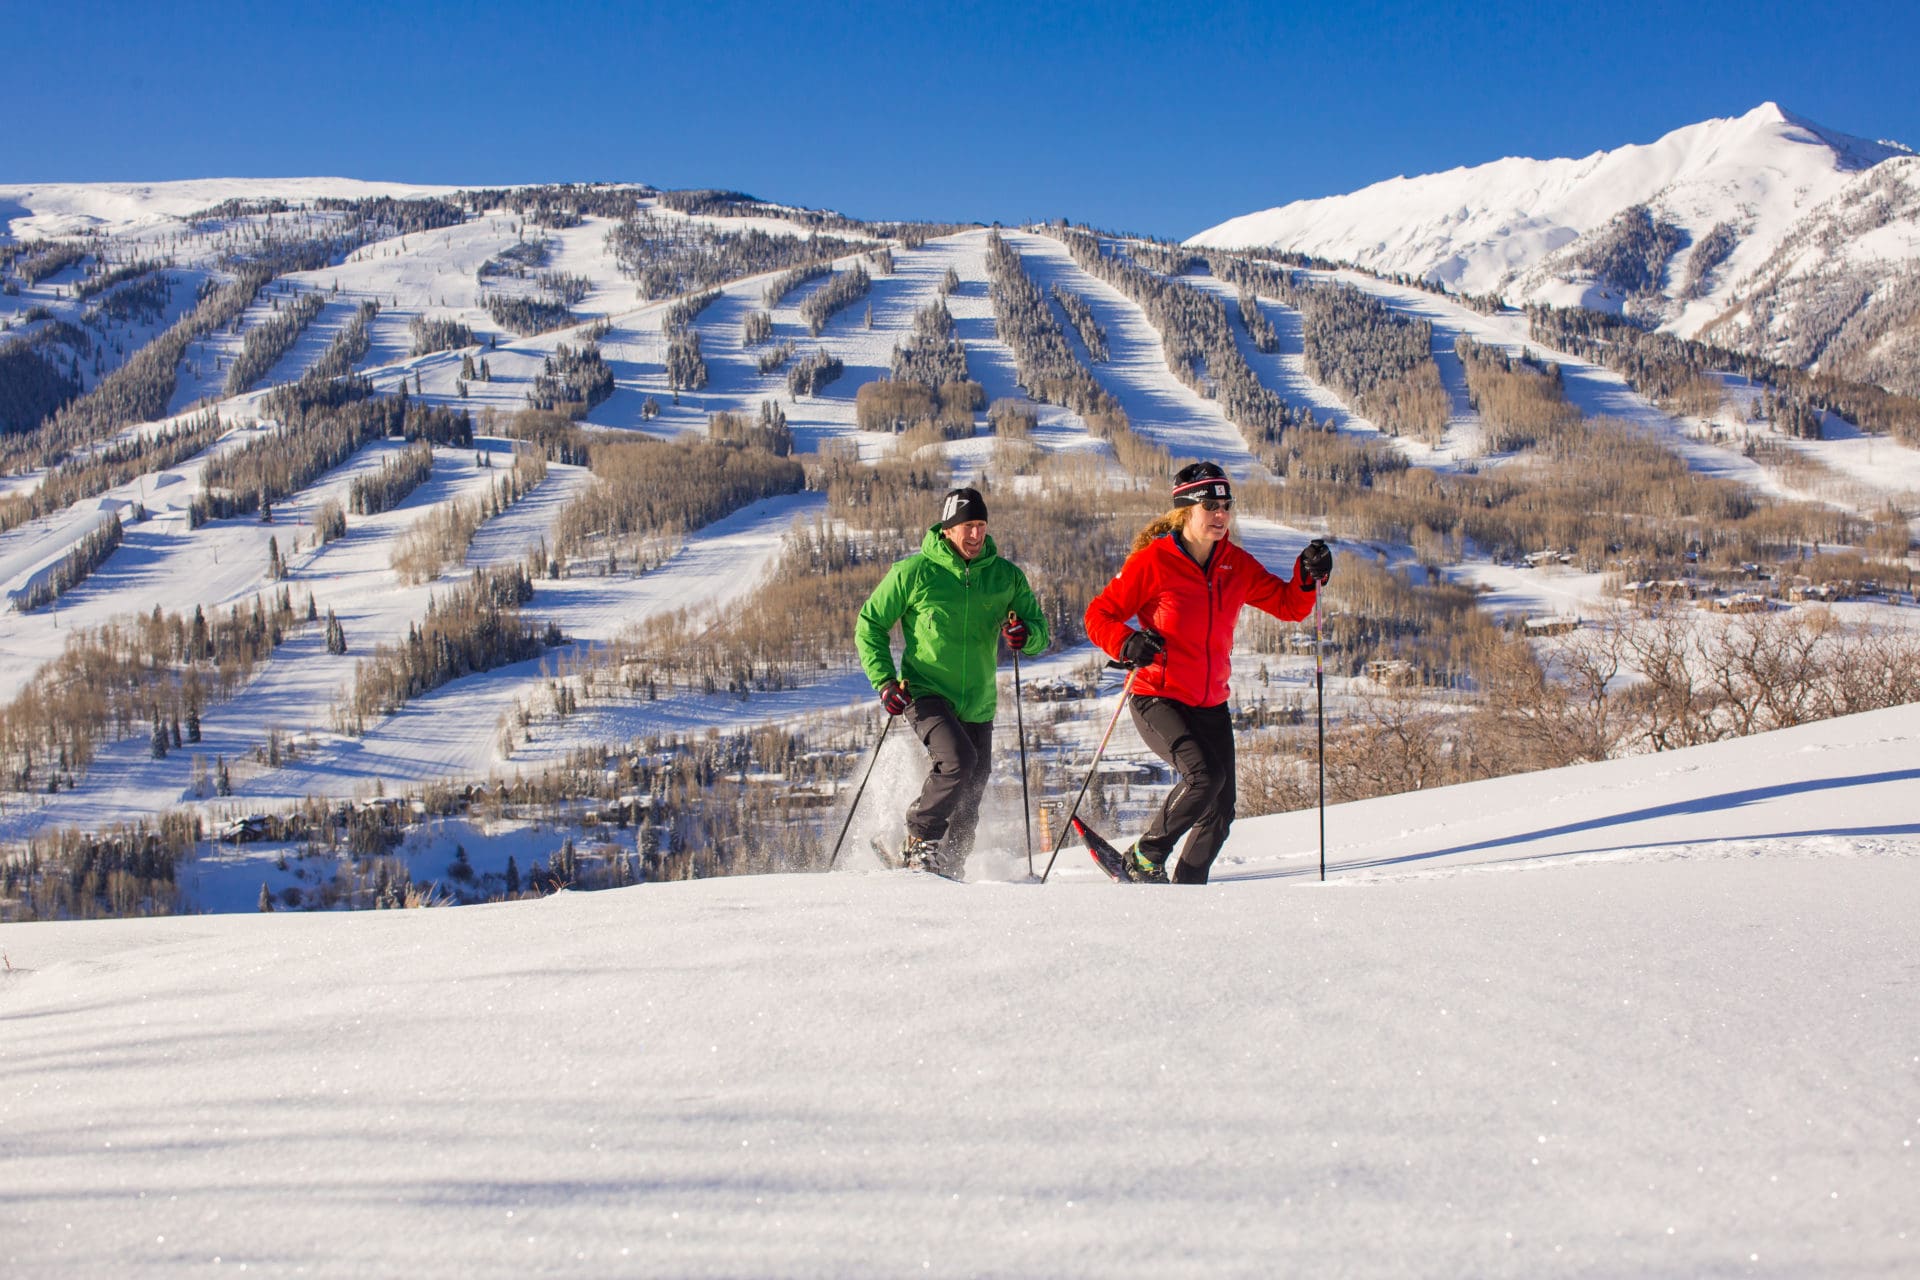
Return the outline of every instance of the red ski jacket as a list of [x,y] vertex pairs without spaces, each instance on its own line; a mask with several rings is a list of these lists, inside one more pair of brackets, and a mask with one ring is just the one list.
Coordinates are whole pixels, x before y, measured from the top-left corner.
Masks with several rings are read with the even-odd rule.
[[1137,695],[1166,697],[1191,706],[1214,706],[1227,701],[1233,635],[1241,607],[1249,604],[1283,621],[1299,621],[1311,613],[1317,595],[1271,573],[1252,555],[1227,539],[1217,543],[1205,570],[1184,550],[1176,533],[1168,533],[1128,557],[1119,572],[1090,603],[1085,614],[1086,633],[1100,648],[1116,658],[1131,630],[1126,623],[1133,618],[1163,638],[1167,646],[1162,659],[1138,671],[1131,686]]

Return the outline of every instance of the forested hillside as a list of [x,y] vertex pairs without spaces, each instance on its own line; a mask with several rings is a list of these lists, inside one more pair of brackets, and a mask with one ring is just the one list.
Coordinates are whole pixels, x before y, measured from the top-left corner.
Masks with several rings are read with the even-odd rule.
[[[1212,458],[1234,474],[1239,540],[1282,574],[1309,536],[1332,540],[1338,566],[1318,620],[1330,794],[1346,800],[1689,745],[1913,699],[1910,552],[1920,489],[1920,403],[1874,382],[1654,331],[1629,315],[1542,305],[1524,313],[1288,253],[1205,251],[1065,223],[1021,229],[868,221],[727,192],[607,185],[393,191],[295,182],[282,194],[219,194],[187,212],[103,216],[94,231],[0,246],[0,568],[11,602],[0,618],[0,913],[28,917],[473,901],[635,881],[821,866],[881,720],[851,648],[851,615],[891,561],[913,551],[948,486],[971,483],[987,494],[996,544],[1032,578],[1057,644],[1025,667],[1020,743],[1002,723],[1004,768],[1023,756],[1043,831],[1081,785],[1110,695],[1081,615],[1186,461]],[[1316,631],[1248,614],[1235,658],[1231,708],[1241,731],[1241,812],[1250,816],[1312,804],[1319,760],[1311,694]],[[1652,206],[1635,206],[1580,250],[1584,270],[1637,297],[1690,270],[1703,297],[1733,257],[1700,256]],[[1102,822],[1134,822],[1170,782],[1139,743],[1121,741],[1085,802]],[[975,874],[1014,874],[1020,824],[1001,818]],[[851,839],[892,838],[901,798],[869,807]],[[889,754],[888,787],[906,788],[912,765]]]

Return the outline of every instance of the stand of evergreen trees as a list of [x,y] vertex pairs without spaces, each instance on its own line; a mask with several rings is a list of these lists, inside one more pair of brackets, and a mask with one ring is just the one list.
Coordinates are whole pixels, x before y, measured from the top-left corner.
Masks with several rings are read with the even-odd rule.
[[543,373],[537,377],[527,396],[528,403],[535,409],[564,412],[576,417],[584,414],[610,397],[616,388],[614,374],[602,357],[598,346],[590,342],[576,351],[565,343],[557,344],[552,354],[545,359]]
[[195,308],[79,398],[59,409],[46,424],[31,432],[0,438],[0,469],[58,465],[70,450],[88,446],[128,425],[162,418],[176,389],[179,363],[190,341],[230,324],[239,317],[271,276],[265,268],[247,268],[230,284],[207,283]]
[[172,300],[175,278],[164,272],[156,273],[120,286],[102,296],[83,313],[83,322],[103,334],[110,325],[154,324],[164,315]]
[[635,281],[639,297],[648,301],[708,289],[742,277],[845,257],[872,246],[870,241],[853,241],[817,234],[804,237],[771,234],[757,229],[729,231],[701,222],[656,217],[646,210],[638,210],[609,232],[605,241],[621,272]]
[[1770,389],[1768,400],[1774,421],[1788,434],[1819,438],[1821,411],[1831,411],[1866,431],[1886,433],[1909,445],[1920,446],[1920,398],[1894,393],[1875,385],[1799,370],[1750,355],[1664,333],[1648,331],[1621,317],[1583,309],[1536,306],[1527,308],[1530,336],[1536,341],[1618,371],[1638,392],[1659,404],[1673,404],[1702,378],[1716,371],[1733,372]]
[[701,352],[700,336],[697,330],[689,328],[668,329],[664,371],[670,391],[677,397],[681,390],[696,390],[706,387],[708,380],[708,369]]
[[103,269],[86,275],[73,286],[72,297],[77,300],[84,300],[102,293],[117,286],[162,270],[167,264],[156,260],[136,260],[117,267]]
[[483,299],[483,304],[496,323],[502,328],[518,336],[531,336],[578,323],[579,319],[562,302],[545,296],[531,297],[490,291]]
[[[1074,230],[1056,230],[1082,269],[1119,289],[1141,307],[1161,335],[1168,367],[1184,382],[1201,394],[1218,400],[1227,418],[1238,428],[1251,453],[1270,465],[1277,456],[1275,447],[1290,427],[1311,425],[1311,413],[1291,407],[1257,378],[1239,351],[1225,306],[1216,298],[1179,281],[1155,274],[1122,256],[1117,248],[1109,254],[1096,234]],[[1165,262],[1187,264],[1189,256],[1166,251]]]
[[1302,313],[1305,371],[1340,395],[1354,410],[1390,434],[1407,435],[1436,445],[1444,434],[1451,404],[1432,356],[1432,326],[1429,322],[1407,320],[1362,291],[1336,283],[1296,282],[1291,269],[1218,252],[1207,259],[1212,273],[1253,297],[1269,297]]
[[1731,223],[1722,222],[1717,224],[1697,242],[1688,257],[1686,275],[1680,294],[1683,299],[1699,298],[1711,291],[1713,273],[1732,253],[1738,243],[1738,233]]
[[374,515],[397,507],[410,493],[431,476],[433,464],[432,445],[423,440],[415,440],[404,451],[382,460],[378,473],[355,477],[349,487],[348,510],[355,515]]
[[202,471],[203,490],[189,504],[189,522],[195,527],[210,520],[270,510],[270,504],[299,491],[373,440],[391,435],[466,448],[472,441],[472,420],[466,412],[426,406],[402,396],[375,396],[362,384],[351,382],[315,386],[304,382],[276,389],[268,396],[267,409],[285,424],[280,432],[251,441],[246,446],[209,459]]
[[844,271],[834,273],[826,283],[813,290],[801,303],[800,311],[812,335],[818,337],[832,316],[867,295],[870,288],[870,277],[862,265],[857,262]]
[[9,264],[14,275],[29,286],[33,286],[67,268],[85,261],[95,250],[85,240],[58,241],[29,242]]
[[591,289],[591,282],[586,276],[563,272],[542,272],[537,281],[541,292],[564,307],[570,307],[582,301]]
[[430,318],[424,315],[416,315],[409,323],[411,338],[411,355],[418,356],[448,350],[454,350],[475,345],[475,338],[470,328],[463,323],[449,318]]
[[371,323],[380,311],[380,303],[370,299],[361,302],[353,315],[317,360],[302,375],[301,383],[321,383],[351,376],[356,364],[371,351]]
[[230,396],[249,390],[261,380],[295,343],[304,329],[325,305],[324,296],[317,292],[303,292],[295,296],[286,308],[246,333],[241,350],[230,365],[224,393]]
[[721,297],[719,290],[708,290],[682,298],[667,309],[662,320],[662,332],[691,328],[700,314]]
[[760,353],[756,360],[758,372],[764,375],[776,372],[784,366],[796,353],[796,345],[792,339],[786,339],[767,350]]
[[1687,234],[1678,226],[1655,217],[1648,206],[1640,203],[1620,212],[1585,245],[1575,257],[1576,265],[1593,273],[1595,279],[1630,299],[1660,293],[1670,259],[1687,242]]
[[1260,309],[1256,298],[1252,293],[1243,289],[1238,293],[1238,306],[1242,322],[1257,350],[1270,355],[1277,352],[1279,344],[1278,335],[1271,322]]
[[793,396],[814,395],[840,377],[844,370],[844,362],[821,348],[800,359],[788,370],[787,381],[789,391]]
[[1098,322],[1091,308],[1081,296],[1066,289],[1056,283],[1051,290],[1053,298],[1058,302],[1079,335],[1088,354],[1088,359],[1094,363],[1106,363],[1109,359],[1106,331]]
[[405,198],[380,196],[359,198],[322,197],[315,200],[313,207],[322,212],[342,212],[380,238],[441,230],[460,225],[466,220],[466,210],[454,199],[438,197]]
[[[90,353],[93,343],[71,326],[64,326],[78,342],[77,348],[47,328],[0,345],[0,436],[28,432],[81,393],[82,387],[78,369],[78,357]],[[67,347],[66,368],[55,356],[53,347]]]
[[916,313],[913,329],[905,344],[894,348],[891,361],[891,377],[896,381],[915,382],[929,388],[970,381],[965,344],[955,336],[954,321],[943,300],[937,298]]
[[1046,298],[1025,271],[1019,255],[997,232],[989,234],[986,259],[998,338],[1013,352],[1019,386],[1037,401],[1064,406],[1084,415],[1106,408],[1112,400],[1080,362],[1048,306]]
[[474,215],[498,209],[508,210],[537,225],[558,229],[580,225],[587,216],[616,219],[633,214],[642,199],[657,195],[655,189],[645,184],[613,183],[562,183],[510,188],[487,188],[458,191],[452,198]]
[[114,513],[77,543],[54,569],[49,578],[32,583],[14,599],[14,606],[20,613],[30,612],[51,603],[85,580],[120,544],[125,533],[118,514]]
[[151,473],[171,467],[204,450],[226,433],[227,427],[212,409],[163,430],[135,435],[76,457],[51,469],[37,487],[28,492],[0,496],[0,532]]
[[661,206],[691,215],[710,217],[777,217],[815,230],[897,239],[904,248],[917,249],[930,239],[974,229],[979,225],[913,222],[866,222],[834,212],[770,203],[741,192],[709,189],[661,191],[657,197]]
[[379,645],[370,656],[357,663],[351,692],[335,707],[334,724],[338,731],[362,736],[371,722],[398,711],[411,699],[461,677],[536,656],[547,646],[562,639],[551,625],[543,629],[521,615],[519,607],[532,599],[533,587],[524,567],[511,566],[492,570],[475,570],[470,580],[433,600],[424,621],[410,625],[406,640],[397,646]]
[[688,296],[672,305],[662,318],[662,331],[668,341],[664,369],[670,391],[675,395],[676,404],[680,390],[702,390],[708,383],[709,371],[701,351],[701,336],[693,326],[699,314],[720,297],[716,289]]
[[833,270],[832,262],[829,258],[792,268],[777,275],[763,288],[762,297],[764,305],[769,309],[781,304],[787,295],[804,284],[831,275]]
[[1098,383],[1076,355],[1042,293],[1025,270],[1018,252],[996,231],[988,236],[986,263],[998,336],[1014,354],[1018,384],[1034,401],[1066,407],[1081,416],[1091,434],[1111,444],[1122,467],[1133,475],[1154,477],[1172,474],[1167,451],[1145,441],[1133,431],[1123,405]]

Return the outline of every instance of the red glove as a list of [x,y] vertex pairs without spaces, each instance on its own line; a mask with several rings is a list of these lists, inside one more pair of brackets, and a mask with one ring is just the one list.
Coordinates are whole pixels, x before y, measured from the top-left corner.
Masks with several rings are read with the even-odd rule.
[[903,714],[911,706],[911,697],[904,685],[899,680],[890,680],[878,690],[883,707],[891,717]]
[[1015,613],[1009,612],[1006,622],[1003,626],[1000,635],[1009,648],[1017,652],[1023,651],[1030,636],[1028,627]]

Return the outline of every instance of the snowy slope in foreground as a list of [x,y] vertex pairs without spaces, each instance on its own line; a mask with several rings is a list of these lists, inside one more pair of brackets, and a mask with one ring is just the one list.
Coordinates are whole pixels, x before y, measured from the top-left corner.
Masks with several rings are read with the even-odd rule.
[[1911,943],[1920,907],[1919,708],[1903,708],[1703,749],[1345,807],[1330,813],[1335,878],[1315,883],[1311,814],[1242,823],[1223,879],[1204,891],[1110,887],[1079,860],[1045,887],[869,874],[742,877],[455,910],[23,925],[0,932],[12,969],[0,979],[0,1269],[10,1276],[174,1275],[220,1267],[325,1275],[1381,1275],[1892,1276],[1920,1266],[1920,1002]]

